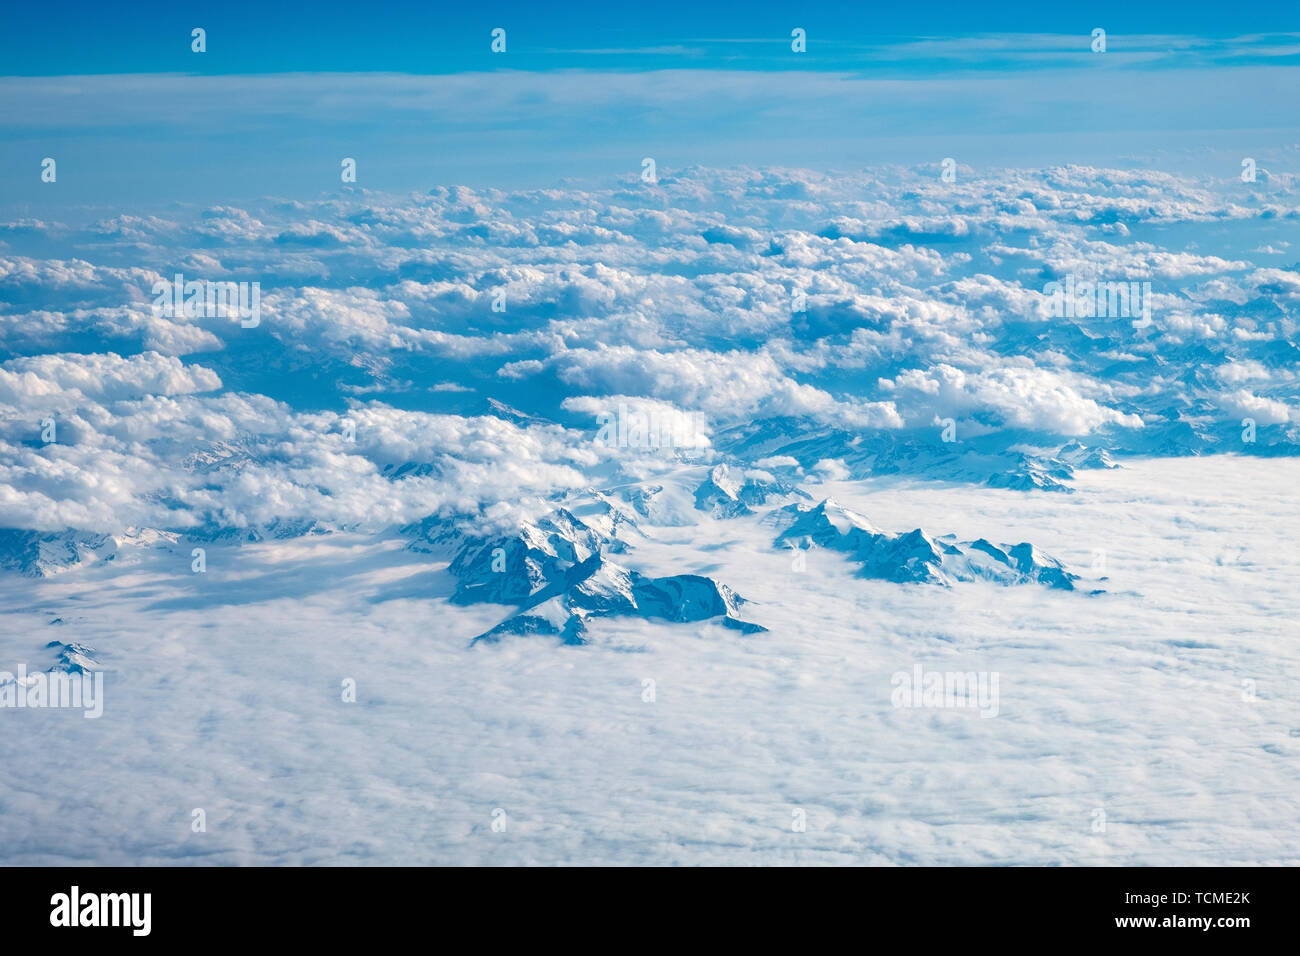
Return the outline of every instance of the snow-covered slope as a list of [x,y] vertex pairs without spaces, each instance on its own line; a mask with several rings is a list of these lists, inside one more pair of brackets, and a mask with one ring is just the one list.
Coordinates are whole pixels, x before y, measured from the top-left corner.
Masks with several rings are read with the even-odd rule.
[[1063,590],[1073,590],[1078,576],[1067,571],[1061,563],[1025,542],[1013,545],[995,545],[983,538],[968,542],[957,541],[954,535],[934,537],[919,529],[891,535],[875,527],[866,517],[845,508],[829,498],[812,507],[794,503],[777,513],[785,526],[773,543],[778,547],[805,549],[817,547],[843,552],[860,565],[860,576],[897,582],[949,585],[959,581],[989,580],[1004,584],[1039,583]]
[[595,554],[575,567],[563,584],[557,584],[533,595],[521,611],[477,637],[475,641],[494,640],[509,634],[543,634],[560,636],[566,644],[585,643],[589,619],[619,616],[682,623],[715,620],[724,626],[748,634],[762,632],[767,628],[739,619],[739,609],[746,601],[725,585],[705,576],[685,574],[654,578],[630,571]]
[[586,620],[591,617],[636,616],[675,622],[689,622],[719,618],[724,625],[750,634],[764,629],[738,619],[737,613],[743,600],[725,585],[700,575],[646,576],[609,560],[608,554],[624,555],[631,549],[622,536],[637,533],[636,524],[607,495],[587,495],[578,509],[586,512],[589,524],[562,507],[533,522],[525,523],[513,534],[466,540],[448,567],[458,581],[452,601],[460,604],[485,603],[518,605],[521,610],[475,639],[497,639],[506,634],[557,634],[567,643],[582,643],[586,635]]
[[70,530],[58,532],[44,532],[9,528],[0,530],[0,568],[31,577],[47,577],[96,562],[129,560],[142,549],[174,547],[179,538],[178,534],[150,529],[129,529],[119,534],[112,535]]
[[753,513],[752,508],[766,503],[773,498],[793,495],[807,499],[808,494],[791,483],[775,477],[768,472],[719,464],[710,469],[708,475],[695,491],[695,508],[721,518],[729,518]]

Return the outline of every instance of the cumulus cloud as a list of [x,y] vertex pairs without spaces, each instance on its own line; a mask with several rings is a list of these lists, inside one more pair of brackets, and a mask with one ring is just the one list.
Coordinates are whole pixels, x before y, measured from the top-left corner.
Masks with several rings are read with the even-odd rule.
[[931,418],[990,411],[1011,426],[1069,435],[1084,435],[1107,423],[1130,428],[1141,428],[1141,416],[1107,407],[1082,394],[1059,373],[1049,369],[1008,367],[989,372],[969,372],[947,365],[938,365],[926,370],[908,370],[887,385],[901,394],[899,404],[921,417]]
[[[694,435],[708,460],[739,455],[752,470],[807,468],[826,479],[869,472],[875,436],[932,436],[936,420],[962,419],[961,433],[1014,450],[1026,433],[1098,435],[1136,452],[1146,448],[1135,436],[1196,414],[1203,423],[1250,416],[1265,427],[1295,420],[1296,270],[1256,266],[1242,256],[1123,238],[1123,223],[1237,224],[1252,232],[1293,215],[1295,184],[1279,179],[1252,205],[1205,181],[1165,173],[1080,166],[965,174],[945,185],[928,169],[891,168],[834,175],[794,169],[666,170],[652,191],[635,182],[512,192],[454,186],[400,198],[362,192],[325,199],[110,216],[83,227],[25,219],[6,224],[0,266],[0,441],[0,523],[20,527],[245,526],[289,517],[371,528],[439,512],[512,511],[614,476],[642,481],[671,466],[672,456],[627,456],[594,441],[601,415],[626,414]],[[1156,324],[1143,331],[1107,316],[1061,319],[1043,311],[1043,284],[1061,275],[1151,280]],[[163,316],[150,308],[152,285],[179,270],[192,279],[260,282],[261,324],[251,329],[228,316]],[[59,441],[41,441],[41,422],[53,417]],[[1257,237],[1232,249],[1264,248]]]
[[18,404],[29,402],[33,398],[58,394],[66,398],[77,395],[104,400],[114,400],[151,395],[176,395],[215,390],[221,387],[221,379],[213,370],[196,365],[186,366],[176,357],[147,352],[136,356],[124,357],[112,353],[95,355],[63,354],[43,355],[12,359],[0,365],[0,398]]
[[618,347],[595,350],[569,349],[553,357],[560,379],[576,387],[644,396],[662,396],[682,406],[703,409],[721,419],[731,421],[755,414],[809,416],[861,427],[897,427],[903,423],[890,402],[839,402],[822,389],[799,383],[784,373],[767,352],[710,352],[692,349],[669,352]]
[[1234,419],[1248,417],[1263,425],[1291,422],[1293,410],[1287,403],[1256,395],[1246,389],[1241,389],[1231,393],[1225,393],[1219,396],[1219,402],[1225,414]]
[[850,476],[850,472],[843,459],[821,459],[814,464],[813,471],[825,480],[847,480]]

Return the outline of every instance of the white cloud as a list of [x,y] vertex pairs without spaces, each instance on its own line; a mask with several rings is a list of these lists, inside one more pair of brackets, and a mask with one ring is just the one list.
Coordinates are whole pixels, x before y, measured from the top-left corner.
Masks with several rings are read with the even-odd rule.
[[1293,408],[1283,402],[1259,396],[1246,389],[1241,389],[1231,393],[1225,393],[1219,396],[1219,402],[1225,414],[1233,419],[1250,417],[1262,426],[1292,421]]
[[1142,428],[1141,416],[1107,407],[1079,393],[1080,381],[1071,382],[1057,372],[1048,369],[1009,367],[989,372],[970,373],[948,365],[938,365],[926,370],[910,370],[897,376],[891,385],[902,394],[897,402],[909,416],[917,421],[991,410],[1007,425],[1070,435],[1084,435],[1105,424],[1114,424],[1129,428]]

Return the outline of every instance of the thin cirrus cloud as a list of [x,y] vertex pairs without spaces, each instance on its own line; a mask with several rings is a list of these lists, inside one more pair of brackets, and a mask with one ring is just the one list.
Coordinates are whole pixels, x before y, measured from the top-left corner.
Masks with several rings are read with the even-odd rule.
[[429,75],[390,73],[321,73],[250,75],[133,74],[0,78],[1,164],[13,173],[15,202],[43,202],[39,176],[20,173],[54,152],[60,163],[62,197],[140,202],[265,195],[314,196],[338,188],[340,159],[356,158],[359,186],[384,189],[424,188],[452,182],[503,187],[551,184],[564,178],[638,173],[643,156],[670,166],[784,165],[826,169],[957,156],[966,162],[1035,166],[1066,161],[1106,164],[1149,153],[1174,153],[1181,164],[1227,162],[1184,150],[1280,150],[1294,140],[1297,69],[1265,57],[1204,66],[1178,61],[1150,70],[1109,51],[1073,65],[1053,56],[1029,70],[1007,66],[899,77],[879,76],[853,67],[800,71],[742,70],[726,64],[702,70],[671,62],[638,72],[585,69],[542,72],[515,70]]

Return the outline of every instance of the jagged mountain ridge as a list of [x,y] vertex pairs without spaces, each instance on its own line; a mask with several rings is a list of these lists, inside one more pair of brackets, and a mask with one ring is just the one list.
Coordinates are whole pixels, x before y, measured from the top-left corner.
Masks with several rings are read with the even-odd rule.
[[710,469],[708,475],[695,491],[694,504],[696,510],[708,512],[715,517],[730,518],[753,513],[753,506],[766,504],[771,498],[794,495],[808,499],[809,495],[791,483],[768,474],[720,464]]
[[49,577],[90,563],[119,560],[124,553],[140,549],[175,545],[180,536],[176,533],[151,529],[131,529],[120,535],[110,535],[73,529],[51,532],[11,528],[0,529],[0,567],[26,576],[40,578]]
[[451,601],[461,604],[480,603],[517,604],[519,611],[474,640],[494,640],[505,634],[544,634],[560,636],[566,643],[584,643],[588,618],[631,615],[677,622],[691,622],[720,618],[723,625],[751,634],[765,629],[739,619],[738,611],[744,600],[727,586],[702,575],[647,576],[609,560],[609,554],[626,554],[630,547],[619,535],[636,532],[636,524],[605,495],[596,495],[587,507],[604,518],[603,527],[594,527],[566,508],[559,508],[534,522],[524,522],[515,533],[466,540],[448,566],[459,582]]
[[860,576],[902,583],[925,583],[949,586],[960,581],[989,580],[1004,584],[1039,583],[1062,590],[1073,590],[1078,576],[1066,570],[1063,564],[1025,542],[1013,545],[996,545],[984,538],[962,543],[952,535],[934,537],[919,529],[891,535],[874,526],[868,519],[829,498],[810,508],[796,503],[778,511],[774,518],[785,526],[773,542],[776,547],[806,550],[816,547],[845,553],[860,564]]

